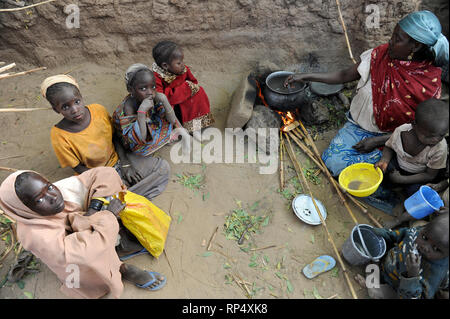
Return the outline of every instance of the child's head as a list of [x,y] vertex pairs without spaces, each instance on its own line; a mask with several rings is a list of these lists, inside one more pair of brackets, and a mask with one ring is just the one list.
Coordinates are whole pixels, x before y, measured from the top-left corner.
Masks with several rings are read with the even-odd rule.
[[422,144],[433,146],[439,143],[443,139],[449,128],[449,118],[448,105],[444,102],[440,100],[432,98],[418,104],[415,113],[415,122],[414,127],[417,137]]
[[83,101],[78,85],[73,78],[66,75],[58,75],[46,79],[41,86],[41,91],[43,95],[49,102],[51,104],[54,111],[63,115],[65,119],[69,120],[69,121],[78,123],[83,121],[88,114]]
[[182,49],[175,43],[171,41],[161,41],[154,47],[152,51],[153,57],[157,65],[165,70],[174,74],[179,75],[183,74],[185,68],[183,60],[184,60],[184,55]]
[[139,103],[146,98],[150,98],[153,99],[156,95],[156,83],[155,78],[153,72],[146,66],[142,64],[134,64],[128,68],[125,76],[127,89],[130,93]]
[[445,213],[440,215],[434,219],[423,228],[421,230],[419,233],[416,241],[419,251],[424,258],[428,260],[438,260],[449,256],[449,214]]
[[62,212],[65,206],[63,197],[59,189],[42,176],[34,172],[28,171],[17,176],[14,185],[15,191],[18,197],[22,202],[23,204],[36,213],[43,216],[51,216],[56,214]]

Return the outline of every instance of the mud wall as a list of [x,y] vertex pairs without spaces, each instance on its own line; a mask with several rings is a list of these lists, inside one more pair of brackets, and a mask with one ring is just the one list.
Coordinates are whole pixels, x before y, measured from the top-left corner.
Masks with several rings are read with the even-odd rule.
[[[301,59],[311,52],[319,57],[326,55],[329,63],[341,64],[350,62],[335,0],[79,0],[61,0],[19,12],[0,13],[0,56],[2,60],[49,66],[76,61],[86,60],[104,63],[151,54],[151,48],[158,40],[169,39],[179,42],[187,50],[233,51],[237,48],[247,48],[255,52],[254,56],[238,57],[248,61],[262,58],[257,52],[275,56],[282,55],[284,59]],[[342,11],[346,23],[355,58],[364,50],[388,40],[395,24],[402,16],[421,7],[420,0],[398,1],[340,0]],[[68,14],[63,11],[68,4],[76,4],[79,8],[80,27],[70,29],[65,25]],[[375,3],[379,9],[379,28],[367,28],[367,21],[371,13],[366,7]],[[441,1],[432,0],[426,3],[438,3],[431,8],[439,8]]]

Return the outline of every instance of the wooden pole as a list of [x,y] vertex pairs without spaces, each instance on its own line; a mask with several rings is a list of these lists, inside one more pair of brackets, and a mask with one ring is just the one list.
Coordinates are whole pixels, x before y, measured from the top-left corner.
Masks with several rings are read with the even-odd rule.
[[16,8],[4,9],[0,9],[0,12],[10,12],[23,10],[38,6],[44,4],[52,2],[57,0],[48,0],[38,3],[22,7]]
[[280,169],[279,167],[280,173],[280,190],[284,189],[285,184],[284,173],[284,165],[283,158],[284,148],[283,150],[284,143],[281,130],[280,131],[280,151],[279,149],[280,157]]
[[350,44],[350,42],[347,34],[347,30],[345,25],[340,7],[340,3],[339,0],[336,0],[340,21],[343,28],[344,33],[348,49],[350,57],[355,64],[357,63],[353,56],[352,51]]
[[0,68],[0,73],[1,73],[10,69],[16,66],[16,64],[14,63],[10,63],[12,64],[9,64],[5,66]]
[[[303,169],[300,163],[298,163],[300,170],[301,176],[304,184],[305,184],[317,212],[321,221],[321,223],[325,230],[328,236],[328,239],[331,244],[337,258],[342,268],[343,273],[348,285],[353,298],[358,300],[358,298],[355,292],[352,284],[348,275],[347,270],[333,239],[319,208],[318,207],[311,190],[309,186],[308,182],[305,176],[304,177]],[[291,145],[289,137],[286,133],[286,137],[289,145]]]
[[28,74],[34,72],[47,69],[45,68],[47,67],[41,67],[37,68],[26,71],[16,73],[4,74],[0,75],[0,79],[10,78],[14,77]]
[[45,107],[47,108],[0,108],[0,113],[15,112],[26,112],[42,110],[50,110],[53,108],[49,107]]

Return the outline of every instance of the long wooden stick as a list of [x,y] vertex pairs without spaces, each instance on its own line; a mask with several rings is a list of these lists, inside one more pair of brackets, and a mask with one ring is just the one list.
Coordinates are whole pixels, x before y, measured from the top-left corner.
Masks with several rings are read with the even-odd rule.
[[12,172],[16,172],[17,170],[17,169],[5,167],[0,167],[0,170],[8,171]]
[[283,150],[284,141],[283,143],[282,133],[280,129],[280,139],[279,143],[280,143],[279,147],[280,165],[279,169],[280,175],[280,190],[284,189],[285,184],[284,175],[284,166],[283,157],[284,149]]
[[[301,172],[302,174],[299,162],[295,156],[294,153],[293,149],[287,134],[285,133],[286,138],[287,136],[288,146],[287,145],[286,148],[288,154],[294,166],[294,168],[297,174],[299,182],[302,183]],[[304,189],[304,184],[303,187]]]
[[16,8],[4,9],[0,9],[0,12],[10,12],[23,10],[27,9],[44,4],[52,2],[57,0],[48,0],[38,3],[22,7]]
[[34,72],[47,69],[46,67],[41,67],[37,68],[26,71],[15,73],[10,74],[6,74],[0,75],[0,79],[10,78],[14,77],[28,74]]
[[50,110],[53,108],[49,107],[45,107],[47,108],[0,108],[0,113],[15,112],[26,112],[42,110]]
[[208,252],[211,248],[211,246],[216,235],[219,228],[219,226],[217,226],[209,241],[207,248],[207,250]]
[[[341,266],[348,285],[353,298],[358,300],[358,298],[355,292],[352,284],[348,275],[347,270],[333,239],[320,210],[315,200],[308,182],[303,172],[303,169],[300,163],[298,163],[303,181],[306,186],[319,217],[321,221],[321,223],[325,230],[328,236],[328,239],[331,244],[337,258]],[[286,133],[286,137],[289,145],[291,146],[289,137]]]
[[317,148],[309,133],[308,132],[301,121],[299,119],[300,126],[306,138],[310,141],[310,145],[312,146],[313,150],[322,166],[323,167],[328,178],[332,184],[333,185],[334,185],[338,195],[346,208],[349,214],[355,223],[355,224],[359,224],[351,209],[348,205],[348,204],[343,195],[339,187],[334,179],[331,175],[328,169],[323,161]]
[[16,66],[16,64],[14,63],[10,63],[12,64],[9,64],[5,66],[0,68],[0,73],[1,73],[12,68]]
[[343,28],[344,33],[348,49],[350,57],[355,64],[357,63],[353,56],[352,51],[350,44],[350,42],[347,34],[347,30],[345,25],[340,7],[340,3],[339,0],[336,0],[340,21]]

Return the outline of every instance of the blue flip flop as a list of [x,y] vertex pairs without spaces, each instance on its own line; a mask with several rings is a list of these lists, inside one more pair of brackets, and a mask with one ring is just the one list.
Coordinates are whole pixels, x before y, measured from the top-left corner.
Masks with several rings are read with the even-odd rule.
[[330,270],[334,268],[336,264],[336,262],[333,257],[326,255],[324,255],[317,258],[311,263],[303,268],[303,273],[307,278],[311,279],[319,275],[320,274]]
[[120,261],[124,261],[132,258],[136,256],[149,253],[144,247],[143,249],[137,252],[133,253],[129,255],[124,255],[126,256],[119,257]]
[[164,279],[159,285],[152,288],[149,288],[149,285],[150,286],[157,281],[156,276],[161,277],[162,275],[157,272],[155,272],[147,271],[147,272],[152,278],[152,280],[142,285],[136,284],[137,287],[146,289],[154,291],[157,290],[161,289],[165,284],[167,279],[165,276]]

